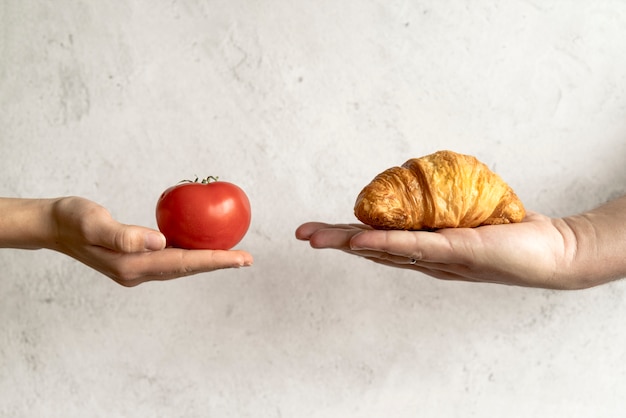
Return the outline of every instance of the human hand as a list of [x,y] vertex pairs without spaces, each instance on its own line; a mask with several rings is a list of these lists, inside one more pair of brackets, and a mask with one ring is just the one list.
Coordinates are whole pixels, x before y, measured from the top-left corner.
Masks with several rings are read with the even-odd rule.
[[439,279],[485,282],[554,289],[572,289],[589,287],[599,283],[590,283],[587,277],[579,277],[570,270],[576,251],[576,242],[567,223],[561,219],[553,219],[531,211],[521,223],[467,228],[440,229],[434,232],[418,231],[394,231],[374,230],[367,226],[358,224],[334,225],[313,222],[301,225],[296,231],[296,237],[301,240],[308,240],[313,248],[327,248],[341,250],[389,266],[414,270]]
[[76,197],[55,199],[52,211],[54,238],[47,246],[74,258],[92,268],[104,274],[123,286],[132,287],[147,281],[158,280],[166,280],[219,269],[249,266],[254,262],[252,256],[244,251],[187,250],[174,248],[165,248],[166,242],[165,237],[158,231],[146,227],[122,224],[113,219],[107,209],[87,199]]

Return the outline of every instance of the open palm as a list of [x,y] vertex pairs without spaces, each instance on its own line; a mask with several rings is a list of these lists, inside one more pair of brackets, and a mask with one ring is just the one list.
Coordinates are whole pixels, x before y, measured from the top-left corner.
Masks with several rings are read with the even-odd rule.
[[434,232],[420,231],[374,230],[365,225],[353,224],[333,225],[314,222],[304,224],[297,229],[296,238],[309,241],[313,248],[333,248],[366,258],[385,265],[416,270],[439,279],[498,283],[525,286],[565,289],[588,287],[588,284],[569,279],[565,273],[575,254],[576,244],[566,222],[530,211],[522,223],[468,228],[442,229]]

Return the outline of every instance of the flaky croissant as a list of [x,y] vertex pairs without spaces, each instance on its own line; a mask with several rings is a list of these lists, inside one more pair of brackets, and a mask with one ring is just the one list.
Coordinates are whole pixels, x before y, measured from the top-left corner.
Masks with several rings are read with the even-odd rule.
[[512,189],[496,174],[474,157],[449,151],[440,151],[433,154],[409,160],[400,167],[393,167],[379,174],[359,193],[354,210],[356,216],[360,221],[377,229],[426,230],[460,227],[476,227],[482,225],[505,224],[519,222],[525,217],[525,210],[521,202]]

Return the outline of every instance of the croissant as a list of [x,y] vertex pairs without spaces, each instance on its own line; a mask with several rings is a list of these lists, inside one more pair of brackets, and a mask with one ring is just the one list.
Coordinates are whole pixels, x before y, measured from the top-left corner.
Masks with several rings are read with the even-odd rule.
[[401,166],[388,169],[376,176],[358,195],[354,210],[356,216],[360,221],[377,229],[422,230],[462,227],[476,227],[482,225],[505,224],[519,222],[526,216],[524,206],[512,189],[501,178],[473,156],[459,154],[451,151],[439,151],[433,154],[418,158],[410,159]]

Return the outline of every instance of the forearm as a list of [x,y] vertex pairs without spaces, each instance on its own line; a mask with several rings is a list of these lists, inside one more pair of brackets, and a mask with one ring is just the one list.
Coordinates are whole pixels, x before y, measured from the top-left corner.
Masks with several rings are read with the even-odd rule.
[[56,235],[56,228],[53,213],[54,204],[58,199],[32,199],[10,198],[0,198],[0,248],[8,248],[37,249],[51,246]]
[[626,195],[583,214],[567,217],[562,220],[567,227],[568,232],[563,234],[566,242],[566,248],[569,253],[570,264],[564,267],[564,271],[569,280],[573,280],[581,287],[590,287],[626,277]]

